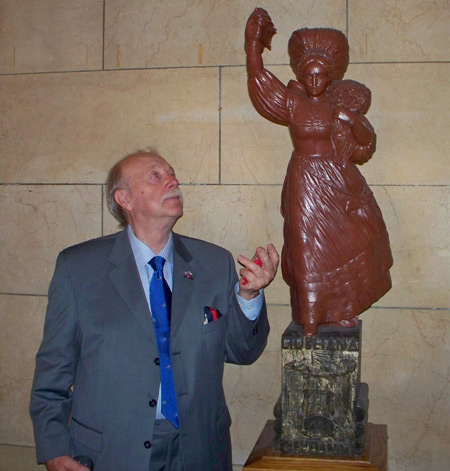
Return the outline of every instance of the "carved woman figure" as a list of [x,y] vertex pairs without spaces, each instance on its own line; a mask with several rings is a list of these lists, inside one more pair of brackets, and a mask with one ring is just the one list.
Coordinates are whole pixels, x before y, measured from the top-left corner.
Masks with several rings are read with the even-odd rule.
[[375,150],[376,136],[372,127],[364,115],[370,106],[370,91],[362,84],[349,80],[342,80],[349,62],[349,48],[345,35],[338,30],[319,28],[311,29],[305,28],[295,31],[290,38],[288,48],[291,66],[297,78],[286,86],[263,66],[262,55],[264,48],[270,49],[271,39],[276,30],[267,12],[257,7],[248,20],[245,35],[249,94],[255,107],[262,116],[274,122],[288,127],[294,148],[283,185],[281,207],[284,224],[284,244],[282,254],[282,275],[290,289],[293,321],[303,326],[304,335],[314,335],[321,323],[349,327],[356,324],[357,316],[388,291],[392,285],[389,272],[392,262],[388,236],[381,212],[364,178],[355,165],[364,163],[370,159]]

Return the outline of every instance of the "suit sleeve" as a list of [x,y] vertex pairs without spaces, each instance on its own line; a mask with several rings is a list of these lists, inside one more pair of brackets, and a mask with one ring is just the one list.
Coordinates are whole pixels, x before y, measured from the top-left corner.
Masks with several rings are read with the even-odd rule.
[[233,258],[229,253],[229,272],[230,274],[228,283],[229,295],[229,299],[228,326],[226,338],[226,362],[238,364],[250,364],[256,361],[265,349],[270,328],[268,321],[265,301],[262,307],[260,315],[255,321],[249,320],[242,311],[238,303],[235,292],[235,285],[238,279]]
[[70,455],[71,446],[68,425],[72,404],[72,393],[71,388],[74,382],[79,356],[79,347],[77,339],[77,312],[76,299],[64,255],[62,252],[58,258],[54,274],[49,289],[48,303],[44,328],[43,340],[36,356],[36,366],[31,395],[30,412],[33,424],[38,462],[43,462],[64,455]]

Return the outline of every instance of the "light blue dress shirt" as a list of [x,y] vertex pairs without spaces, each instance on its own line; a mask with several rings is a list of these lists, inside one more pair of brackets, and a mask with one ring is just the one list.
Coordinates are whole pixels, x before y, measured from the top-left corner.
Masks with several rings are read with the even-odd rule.
[[[160,253],[156,254],[145,244],[135,236],[131,226],[127,226],[127,231],[131,247],[140,277],[143,288],[150,311],[150,300],[149,285],[154,271],[148,262],[155,256],[159,255],[166,260],[163,270],[165,279],[171,290],[173,286],[173,234],[171,233],[166,244]],[[258,297],[248,301],[238,295],[239,286],[238,282],[235,287],[236,297],[242,311],[249,320],[256,320],[260,313],[264,302],[264,294],[262,289]],[[160,400],[161,394],[161,388],[160,390],[157,404],[156,419],[165,419],[161,412]]]

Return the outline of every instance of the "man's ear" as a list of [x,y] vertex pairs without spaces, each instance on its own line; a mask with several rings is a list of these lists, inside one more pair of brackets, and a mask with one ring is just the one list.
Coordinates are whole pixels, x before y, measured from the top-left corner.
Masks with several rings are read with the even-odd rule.
[[114,198],[117,204],[127,211],[131,211],[132,209],[132,205],[127,190],[122,188],[118,188],[114,193]]

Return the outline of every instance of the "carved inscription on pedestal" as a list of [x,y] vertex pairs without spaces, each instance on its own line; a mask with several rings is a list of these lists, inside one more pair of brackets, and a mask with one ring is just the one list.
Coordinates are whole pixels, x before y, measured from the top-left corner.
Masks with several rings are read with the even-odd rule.
[[281,440],[281,451],[289,453],[319,454],[349,456],[362,451],[365,426],[367,419],[367,400],[368,390],[367,385],[360,385],[360,373],[361,321],[356,328],[344,328],[322,327],[317,335],[310,337],[303,336],[301,327],[291,323],[282,337],[282,376],[281,417],[282,421]]

